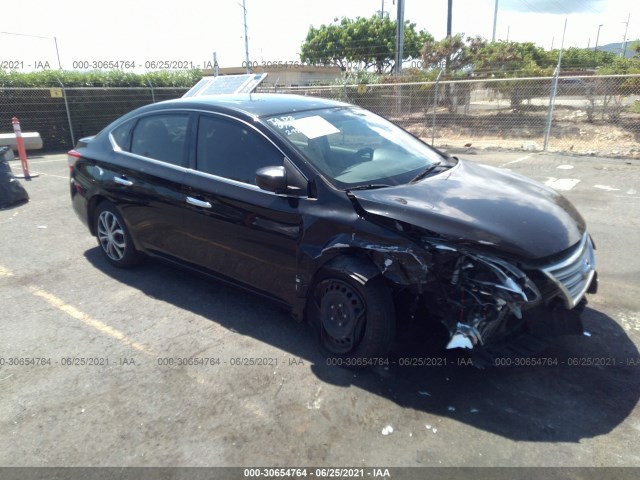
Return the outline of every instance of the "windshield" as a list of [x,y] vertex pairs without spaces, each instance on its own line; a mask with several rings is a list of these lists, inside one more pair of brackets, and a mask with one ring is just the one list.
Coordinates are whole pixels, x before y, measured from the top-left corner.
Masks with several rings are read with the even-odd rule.
[[266,119],[267,124],[314,165],[339,188],[348,189],[356,187],[396,185],[408,183],[423,171],[433,165],[442,162],[443,158],[440,154],[404,130],[388,121],[368,111],[355,107],[350,108],[333,108],[276,115]]

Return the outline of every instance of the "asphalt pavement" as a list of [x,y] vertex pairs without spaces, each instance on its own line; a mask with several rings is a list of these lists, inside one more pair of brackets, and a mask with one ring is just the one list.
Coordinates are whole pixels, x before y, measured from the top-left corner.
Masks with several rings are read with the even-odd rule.
[[[30,203],[0,212],[0,466],[640,466],[640,407],[640,161],[524,152],[493,152],[465,149],[451,152],[467,159],[506,168],[549,184],[567,196],[581,212],[596,243],[600,290],[591,296],[584,316],[587,335],[560,338],[543,352],[537,365],[504,365],[482,371],[468,365],[455,353],[423,348],[429,340],[416,336],[405,355],[428,359],[429,366],[413,367],[397,364],[365,373],[330,366],[318,353],[309,327],[291,320],[286,312],[268,301],[235,288],[151,261],[133,270],[115,270],[102,259],[96,243],[71,209],[66,154],[31,157],[29,165],[39,176],[23,183],[31,198]],[[11,161],[15,173],[20,162]]]

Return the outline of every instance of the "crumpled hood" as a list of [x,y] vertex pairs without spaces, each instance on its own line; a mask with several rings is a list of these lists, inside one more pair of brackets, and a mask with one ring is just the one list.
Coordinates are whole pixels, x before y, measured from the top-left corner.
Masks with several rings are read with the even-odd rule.
[[468,241],[503,251],[507,254],[529,260],[534,260],[556,254],[576,244],[582,237],[586,228],[584,220],[570,202],[554,190],[533,180],[508,171],[467,161],[460,160],[455,167],[416,183],[372,190],[356,190],[351,193],[366,212],[405,222],[445,236],[451,239]]

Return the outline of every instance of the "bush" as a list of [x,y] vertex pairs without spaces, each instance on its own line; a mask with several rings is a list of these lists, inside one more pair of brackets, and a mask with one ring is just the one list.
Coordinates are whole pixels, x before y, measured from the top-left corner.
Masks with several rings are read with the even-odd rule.
[[203,76],[201,70],[195,69],[193,70],[169,71],[157,71],[138,74],[119,70],[101,71],[80,71],[48,70],[26,73],[0,70],[0,87],[32,88],[37,87],[61,87],[60,83],[67,87],[172,87],[189,88],[196,84]]
[[[43,151],[47,152],[67,150],[74,147],[66,108],[68,104],[73,130],[74,140],[97,133],[112,121],[135,108],[155,102],[180,97],[202,77],[201,70],[179,71],[162,71],[140,74],[118,71],[99,71],[87,72],[51,70],[29,73],[0,71],[0,118],[4,118],[6,123],[0,125],[0,132],[10,131],[11,125],[6,120],[14,116],[19,117],[24,131],[37,131],[43,140]],[[60,88],[62,83],[65,88],[65,99],[54,94],[49,88]]]

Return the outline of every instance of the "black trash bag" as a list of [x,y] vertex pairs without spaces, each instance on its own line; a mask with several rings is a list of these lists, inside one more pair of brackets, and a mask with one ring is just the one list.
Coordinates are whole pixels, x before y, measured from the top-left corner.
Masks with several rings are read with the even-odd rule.
[[9,147],[0,147],[0,209],[2,209],[22,204],[28,202],[29,197],[26,191],[12,173],[11,168],[5,156],[5,154],[9,151]]

